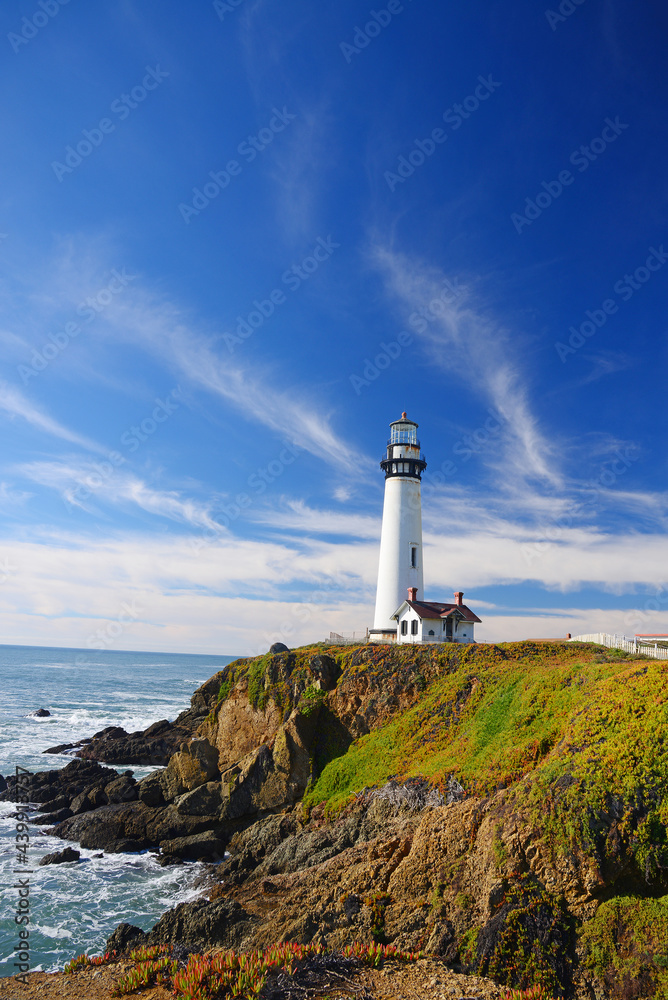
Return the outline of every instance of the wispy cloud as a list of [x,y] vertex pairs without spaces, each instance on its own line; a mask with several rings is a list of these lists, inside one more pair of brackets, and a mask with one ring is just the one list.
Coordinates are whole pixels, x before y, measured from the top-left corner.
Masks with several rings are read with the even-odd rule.
[[6,511],[8,508],[22,506],[33,494],[16,489],[5,482],[0,482],[0,503]]
[[380,540],[380,522],[378,517],[352,513],[342,513],[330,510],[321,510],[310,508],[302,501],[286,499],[273,508],[266,507],[256,510],[250,515],[255,522],[286,531],[298,530],[306,535],[311,534],[329,536],[349,537]]
[[211,514],[211,504],[184,497],[177,492],[156,490],[137,477],[120,470],[102,476],[98,467],[92,463],[52,461],[27,463],[17,470],[30,480],[58,492],[68,506],[90,511],[103,505],[135,506],[148,513],[197,528],[222,533],[224,529]]
[[387,247],[375,246],[372,259],[385,277],[388,290],[406,312],[418,311],[435,303],[423,330],[416,335],[434,362],[450,375],[455,371],[490,403],[504,420],[503,456],[496,464],[497,472],[505,487],[512,492],[523,488],[531,481],[553,488],[562,486],[562,475],[557,465],[555,447],[543,434],[531,409],[517,349],[508,331],[474,306],[472,292],[460,286],[457,296],[443,294],[447,277],[438,269]]
[[[116,296],[87,330],[87,341],[79,340],[74,351],[62,352],[66,364],[86,365],[84,344],[95,342],[98,351],[105,340],[115,349],[122,342],[149,352],[158,363],[177,372],[180,377],[216,396],[248,421],[262,425],[283,441],[293,442],[348,477],[351,468],[372,474],[377,464],[333,429],[331,413],[314,400],[309,385],[293,385],[281,370],[258,370],[257,365],[245,364],[218,347],[222,331],[205,327],[196,317],[165,296],[161,297],[140,286],[139,279]],[[51,260],[42,261],[33,296],[26,275],[17,277],[31,315],[51,318],[56,314],[70,319],[87,296],[105,286],[114,267],[122,267],[116,253],[101,236],[98,240],[60,239]],[[87,439],[63,428],[23,400],[19,391],[7,389],[7,406],[66,440],[79,444]],[[84,375],[109,381],[110,376],[86,371]],[[18,306],[11,311],[20,315]]]
[[198,330],[173,303],[155,301],[151,297],[131,294],[113,308],[118,331],[122,330],[135,344],[139,342],[178,372],[179,377],[204,388],[229,404],[247,419],[265,426],[282,440],[292,443],[346,474],[353,468],[371,473],[376,464],[333,430],[329,417],[308,399],[308,390],[304,387],[275,388],[274,383],[281,381],[276,372],[262,374],[243,367],[230,358],[219,355],[214,348],[215,337]]
[[0,412],[4,413],[10,420],[18,418],[25,421],[36,429],[73,444],[78,445],[90,451],[101,453],[104,449],[92,440],[69,429],[57,421],[33,403],[18,389],[6,383],[0,383]]

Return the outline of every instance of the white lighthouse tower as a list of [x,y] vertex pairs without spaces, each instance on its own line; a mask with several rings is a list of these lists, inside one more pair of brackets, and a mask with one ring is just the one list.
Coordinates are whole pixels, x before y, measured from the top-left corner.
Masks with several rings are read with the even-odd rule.
[[380,464],[385,473],[385,488],[374,626],[370,633],[371,642],[394,642],[397,637],[397,621],[391,618],[406,599],[408,588],[414,588],[423,600],[423,562],[421,506],[421,475],[426,466],[417,437],[418,423],[408,419],[404,411],[400,419],[391,423],[386,457]]

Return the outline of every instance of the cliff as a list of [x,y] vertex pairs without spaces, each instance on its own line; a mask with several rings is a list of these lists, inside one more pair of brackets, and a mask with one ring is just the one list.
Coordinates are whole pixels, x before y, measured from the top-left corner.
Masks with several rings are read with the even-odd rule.
[[256,948],[278,941],[315,942],[335,950],[355,940],[389,942],[405,950],[423,949],[462,971],[488,976],[503,985],[544,985],[552,995],[592,997],[668,997],[668,668],[659,661],[628,660],[594,645],[527,642],[494,646],[307,648],[234,662],[193,695],[189,733],[164,769],[138,782],[85,760],[34,779],[33,794],[61,837],[106,850],[160,849],[165,864],[182,857],[221,861],[212,870],[208,899],[169,911],[148,935],[122,924],[111,944],[185,942],[194,947]]

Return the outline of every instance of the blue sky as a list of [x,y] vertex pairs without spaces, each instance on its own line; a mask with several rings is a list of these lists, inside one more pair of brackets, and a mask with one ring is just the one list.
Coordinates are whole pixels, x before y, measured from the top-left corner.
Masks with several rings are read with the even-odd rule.
[[0,191],[0,636],[3,642],[227,653],[256,652],[279,638],[292,645],[372,625],[383,485],[379,462],[390,422],[404,410],[417,421],[428,464],[423,494],[426,599],[446,599],[458,589],[483,620],[478,636],[488,641],[595,631],[668,631],[666,415],[668,228],[665,41],[668,15],[663,4],[597,0],[555,4],[397,0],[372,7],[357,0],[317,6],[305,0],[223,0],[185,5],[169,0],[87,5],[79,0],[7,1],[0,12],[3,149]]

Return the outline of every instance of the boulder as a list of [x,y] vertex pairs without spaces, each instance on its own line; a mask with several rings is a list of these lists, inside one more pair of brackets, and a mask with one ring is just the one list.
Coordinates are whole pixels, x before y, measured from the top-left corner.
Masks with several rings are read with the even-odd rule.
[[93,790],[89,791],[84,791],[75,796],[70,805],[70,812],[75,815],[92,810],[97,806],[107,804],[99,800],[102,796],[97,796],[98,801],[94,802]]
[[[138,802],[102,806],[90,811],[79,813],[61,822],[49,832],[66,840],[78,841],[84,848],[99,849],[111,853],[130,849],[139,850],[151,846],[151,839],[147,832],[147,826],[155,811]],[[125,847],[130,840],[135,846],[131,848]]]
[[277,642],[272,644],[268,652],[273,655],[286,652],[289,652],[289,648],[285,644],[281,642]]
[[164,914],[148,935],[148,944],[183,944],[193,951],[204,951],[214,948],[242,950],[247,946],[251,935],[259,920],[257,916],[249,914],[233,899],[217,899],[211,902],[201,900],[182,904]]
[[220,838],[214,830],[208,830],[201,833],[188,837],[177,838],[163,841],[160,845],[162,851],[165,855],[188,860],[201,860],[214,861],[221,860],[225,854],[226,841]]
[[115,764],[166,765],[169,759],[178,749],[181,744],[191,738],[208,708],[203,703],[201,715],[191,709],[183,713],[172,723],[167,720],[161,720],[151,725],[143,731],[128,733],[120,727],[111,726],[76,744],[65,744],[50,748],[44,753],[62,753],[73,749],[77,756],[84,759],[102,761]]
[[219,776],[218,763],[218,751],[205,738],[192,739],[183,749],[172,756],[167,767],[160,775],[160,784],[165,801],[169,801],[206,783]]
[[[119,777],[116,771],[106,768],[95,762],[76,759],[60,770],[49,770],[21,776],[21,784],[22,798],[27,797],[30,802],[39,803],[46,803],[60,796],[64,796],[68,804],[83,792],[90,792],[97,787],[101,789],[110,781]],[[0,800],[12,800],[15,794],[16,777],[12,775],[7,777],[7,787],[0,795]]]
[[104,792],[109,804],[128,802],[137,800],[138,796],[138,792],[137,783],[135,779],[126,775],[122,775],[105,786]]
[[305,716],[294,710],[287,723],[279,728],[271,750],[265,743],[253,751],[222,775],[222,786],[224,801],[220,817],[230,820],[292,805],[302,796],[312,776],[312,763],[309,750],[315,735],[320,706],[316,705],[310,714]]
[[41,813],[48,813],[57,811],[69,806],[69,800],[65,795],[61,795],[48,801],[39,806],[37,811]]
[[210,816],[220,814],[223,802],[223,790],[220,780],[204,784],[180,797],[175,804],[180,815]]
[[124,922],[117,926],[106,942],[105,951],[109,953],[115,951],[117,954],[126,953],[145,944],[148,935],[138,927]]
[[31,819],[31,823],[38,825],[52,826],[64,821],[73,815],[72,811],[68,808],[63,808],[47,814],[39,814]]
[[318,687],[322,690],[328,691],[335,689],[338,680],[341,674],[341,670],[336,661],[330,656],[326,654],[318,654],[309,661],[309,668],[315,679]]
[[158,807],[164,805],[165,803],[161,781],[161,772],[157,771],[148,775],[137,783],[137,787],[139,800],[148,806],[153,807]]
[[78,861],[80,857],[80,852],[70,847],[67,847],[59,852],[48,854],[39,861],[40,866],[52,864],[59,864]]
[[50,711],[41,708],[37,710],[30,713],[28,717],[41,718],[50,717],[51,715]]
[[[142,829],[149,846],[157,846],[164,840],[192,836],[212,827],[218,822],[218,817],[211,815],[189,815],[180,813],[175,802],[161,809],[152,809],[144,810],[145,823]],[[132,804],[126,808],[130,809],[140,804]]]

